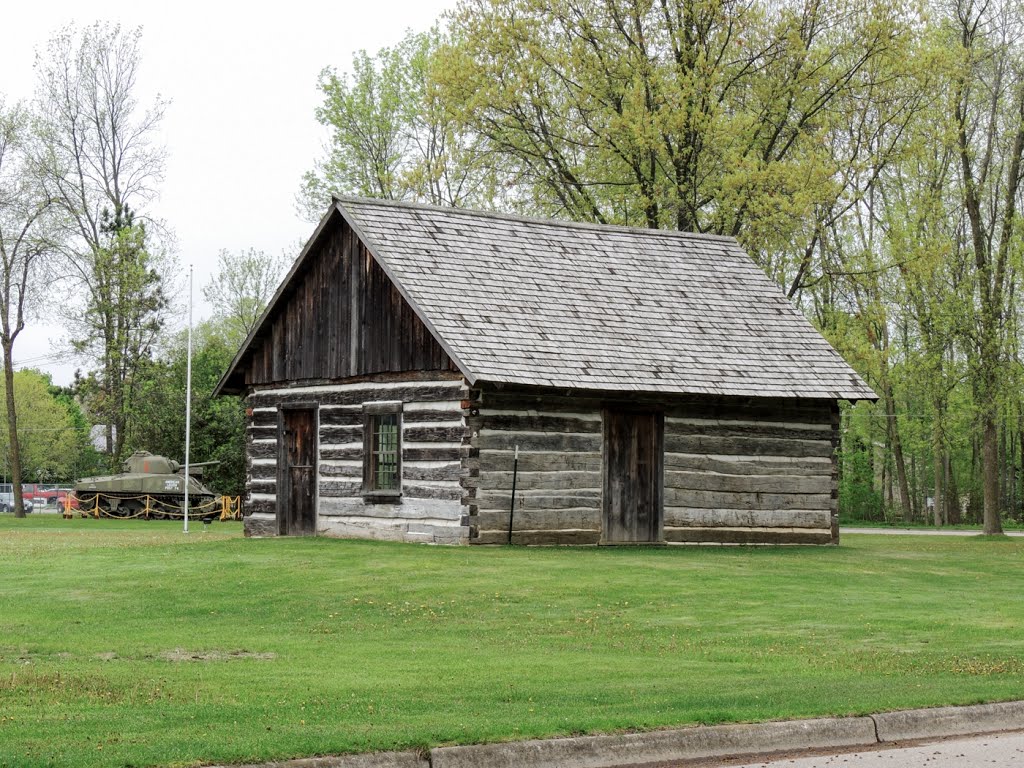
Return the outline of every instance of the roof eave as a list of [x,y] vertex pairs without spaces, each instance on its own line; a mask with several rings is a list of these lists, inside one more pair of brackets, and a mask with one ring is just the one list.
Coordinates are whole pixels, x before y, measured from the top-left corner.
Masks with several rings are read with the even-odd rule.
[[505,387],[524,388],[542,390],[562,390],[602,396],[629,396],[642,395],[652,397],[699,397],[786,399],[823,401],[847,401],[854,403],[861,401],[875,402],[880,399],[869,386],[863,383],[863,388],[844,391],[815,390],[811,389],[801,390],[762,392],[758,391],[741,392],[733,390],[713,391],[698,387],[656,388],[639,385],[635,387],[591,385],[580,385],[572,382],[551,380],[546,381],[526,380],[512,376],[505,377],[492,375],[478,377],[474,385],[499,388]]

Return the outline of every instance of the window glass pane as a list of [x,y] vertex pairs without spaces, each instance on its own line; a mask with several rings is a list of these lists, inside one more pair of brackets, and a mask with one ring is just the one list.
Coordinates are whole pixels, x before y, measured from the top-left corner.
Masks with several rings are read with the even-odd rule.
[[370,422],[372,433],[370,464],[371,472],[371,489],[376,490],[397,490],[399,486],[398,466],[399,458],[399,427],[397,414],[378,414],[371,417]]

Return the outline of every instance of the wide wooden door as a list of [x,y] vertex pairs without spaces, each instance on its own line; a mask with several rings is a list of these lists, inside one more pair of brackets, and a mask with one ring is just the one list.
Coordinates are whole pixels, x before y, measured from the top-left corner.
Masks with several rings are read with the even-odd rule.
[[282,412],[280,423],[280,438],[281,452],[279,468],[278,509],[279,530],[282,535],[314,535],[316,531],[316,457],[317,453],[316,436],[316,411],[312,409],[289,409]]
[[659,543],[663,541],[663,461],[664,419],[661,413],[603,409],[603,524],[601,542],[607,544]]

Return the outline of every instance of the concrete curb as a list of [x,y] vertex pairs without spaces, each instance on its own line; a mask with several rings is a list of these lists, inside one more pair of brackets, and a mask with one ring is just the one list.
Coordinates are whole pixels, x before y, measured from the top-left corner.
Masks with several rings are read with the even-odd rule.
[[704,726],[615,735],[593,736],[433,748],[427,757],[415,752],[393,752],[304,759],[235,767],[240,768],[612,768],[619,766],[809,750],[872,747],[883,743],[1024,729],[1024,701],[899,711],[863,717],[827,718],[734,725]]
[[910,710],[878,714],[873,716],[877,729],[879,743],[936,737],[955,736],[998,731],[1024,729],[1024,700],[995,704]]
[[619,765],[664,762],[676,760],[728,756],[742,753],[784,751],[812,748],[857,746],[875,743],[875,728],[870,718],[861,717],[766,723],[753,725],[728,725],[620,735],[572,738],[439,748],[431,751],[431,768],[555,768],[612,768]]
[[[382,752],[363,754],[309,758],[255,764],[237,765],[232,764],[230,768],[429,768],[430,762],[418,753],[412,752]],[[217,765],[207,768],[227,768],[229,767]]]

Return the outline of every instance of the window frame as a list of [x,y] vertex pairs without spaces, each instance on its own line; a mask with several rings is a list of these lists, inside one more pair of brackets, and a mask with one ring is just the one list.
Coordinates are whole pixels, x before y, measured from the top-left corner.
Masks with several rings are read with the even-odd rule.
[[[402,462],[403,442],[402,438],[403,424],[403,404],[400,400],[399,401],[363,403],[363,472],[362,493],[364,500],[371,502],[400,502],[402,494]],[[395,488],[375,488],[376,477],[374,459],[380,452],[374,453],[374,435],[378,416],[395,416],[397,432],[397,443],[395,453]]]

